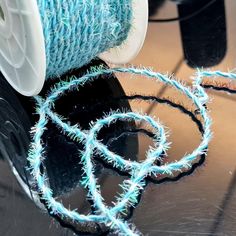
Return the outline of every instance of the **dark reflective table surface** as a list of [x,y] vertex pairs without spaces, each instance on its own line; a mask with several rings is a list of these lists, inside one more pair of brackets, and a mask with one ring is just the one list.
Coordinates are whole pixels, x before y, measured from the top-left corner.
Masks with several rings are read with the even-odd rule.
[[[230,236],[236,235],[236,144],[236,95],[209,89],[208,93],[212,99],[208,107],[212,115],[214,137],[210,144],[207,158],[200,157],[200,163],[187,173],[170,178],[158,177],[148,183],[136,209],[130,209],[127,218],[145,235],[203,235]],[[173,74],[190,85],[196,66],[226,71],[235,69],[236,61],[236,2],[232,0],[202,1],[186,0],[185,4],[176,6],[176,1],[150,0],[150,17],[158,22],[150,22],[146,42],[140,54],[131,64],[151,67],[156,71]],[[80,235],[115,235],[103,225],[92,224],[76,225],[70,222],[63,222],[47,213],[34,192],[35,187],[29,174],[25,168],[27,164],[26,159],[30,141],[30,130],[38,118],[34,111],[34,101],[15,93],[1,76],[0,83],[0,214],[0,235],[18,236],[33,235],[71,235],[75,232]],[[201,138],[201,126],[193,106],[181,95],[172,89],[141,77],[134,79],[128,75],[118,74],[101,78],[85,87],[79,92],[70,93],[58,101],[55,108],[58,113],[68,118],[72,124],[79,123],[86,131],[90,122],[113,110],[121,109],[144,112],[159,118],[169,131],[170,135],[171,148],[168,153],[168,157],[164,157],[164,163],[177,160],[197,147]],[[77,208],[79,212],[87,214],[94,211],[86,200],[86,191],[80,187],[81,173],[80,161],[77,151],[83,148],[83,144],[76,144],[60,133],[56,126],[49,123],[44,139],[47,156],[45,164],[49,178],[49,183],[55,194],[64,204],[72,209]],[[119,122],[99,132],[99,139],[113,151],[128,159],[141,161],[145,159],[146,151],[153,145],[151,132],[144,132],[145,124],[138,124],[131,122]],[[114,170],[97,156],[95,161],[96,171],[105,201],[109,206],[120,190],[119,185],[128,175]],[[104,64],[99,60],[95,60],[88,66],[72,73],[79,76],[85,72],[89,66]],[[136,101],[131,98],[135,94],[154,97],[152,101]],[[47,83],[42,95],[44,96],[53,82]],[[228,82],[219,78],[219,83],[223,85]],[[232,82],[231,87],[235,88],[236,84]],[[16,176],[23,184],[18,183]]]

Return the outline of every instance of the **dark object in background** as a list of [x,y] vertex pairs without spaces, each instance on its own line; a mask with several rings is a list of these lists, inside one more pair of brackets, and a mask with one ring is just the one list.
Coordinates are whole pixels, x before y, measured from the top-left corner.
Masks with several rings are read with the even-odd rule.
[[[223,59],[227,50],[227,35],[225,9],[224,0],[170,0],[178,5],[178,16],[176,17],[160,19],[150,19],[149,22],[166,23],[179,21],[181,33],[184,56],[188,65],[194,68],[197,67],[210,67],[219,64]],[[153,16],[165,1],[149,1],[150,5],[150,16]]]
[[155,15],[158,11],[158,9],[167,1],[165,0],[150,0],[148,1],[149,3],[149,16],[151,16]]
[[200,0],[170,0],[178,4],[191,4],[195,2],[198,2]]
[[[0,155],[4,160],[8,160],[13,170],[15,175],[28,194],[35,202],[38,206],[43,207],[36,194],[34,195],[32,190],[35,190],[35,186],[29,173],[26,169],[27,165],[27,157],[30,141],[30,130],[37,120],[39,116],[34,114],[35,102],[30,98],[22,96],[15,92],[1,75],[0,80]],[[50,121],[43,137],[44,140],[46,160],[44,161],[49,180],[50,186],[53,190],[54,196],[69,202],[73,202],[77,204],[79,209],[82,208],[84,212],[90,212],[90,206],[85,204],[83,200],[84,191],[80,186],[80,182],[82,173],[81,169],[79,151],[83,148],[83,144],[73,142],[59,131],[60,130],[53,124]],[[72,124],[79,123],[82,129],[88,129],[90,122],[100,118],[112,110],[122,109],[131,110],[128,101],[115,99],[125,95],[120,83],[114,75],[106,75],[84,86],[79,91],[68,92],[67,96],[60,98],[56,103],[55,111],[59,114],[67,118]],[[126,130],[130,130],[135,127],[133,122],[124,122],[120,121],[101,131],[98,138],[112,150],[118,154],[130,159],[135,159],[138,152],[138,143],[137,134],[128,135]],[[87,233],[96,233],[104,230],[100,226],[77,224],[76,232]],[[92,66],[106,65],[100,60],[95,60],[85,67],[79,70],[73,72],[73,75],[82,75]],[[96,176],[103,174],[103,181],[105,177],[103,165],[97,161]],[[56,82],[48,81],[44,89],[41,94],[42,97],[48,92],[48,88]],[[65,74],[64,79],[69,76]],[[29,235],[26,231],[24,235]],[[11,216],[12,215],[8,215],[8,220]]]
[[178,4],[179,19],[183,19],[187,16],[193,14],[201,9],[203,9],[201,12],[186,20],[180,20],[180,25],[184,55],[188,65],[194,68],[197,67],[209,67],[214,66],[220,63],[223,59],[226,53],[227,49],[227,42],[225,9],[224,0],[194,0],[189,1],[180,1],[184,4]]

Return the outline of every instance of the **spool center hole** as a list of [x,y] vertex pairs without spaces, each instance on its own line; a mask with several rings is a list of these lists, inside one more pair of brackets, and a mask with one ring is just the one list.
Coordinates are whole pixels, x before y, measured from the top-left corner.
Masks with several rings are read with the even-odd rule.
[[3,20],[1,21],[5,21],[5,16],[2,8],[0,4],[0,21]]

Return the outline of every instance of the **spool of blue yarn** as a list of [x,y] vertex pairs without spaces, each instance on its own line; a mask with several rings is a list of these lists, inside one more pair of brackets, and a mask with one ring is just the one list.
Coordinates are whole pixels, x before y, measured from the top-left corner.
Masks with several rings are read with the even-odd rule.
[[53,77],[56,75],[61,75],[71,69],[79,68],[88,63],[99,54],[109,49],[121,45],[127,38],[131,28],[132,12],[132,5],[131,0],[112,0],[104,1],[98,0],[94,1],[88,0],[84,1],[80,0],[69,0],[54,1],[37,0],[43,28],[46,52],[47,73],[47,77]]
[[88,63],[96,57],[100,57],[108,62],[120,64],[126,63],[136,56],[141,48],[145,38],[148,21],[148,7],[147,0],[52,0],[24,0],[20,1],[14,0],[1,0],[0,5],[1,9],[0,24],[0,69],[3,74],[11,85],[19,92],[24,95],[31,96],[38,94],[42,88],[46,78],[50,78],[59,77],[63,74],[72,69],[77,69]]

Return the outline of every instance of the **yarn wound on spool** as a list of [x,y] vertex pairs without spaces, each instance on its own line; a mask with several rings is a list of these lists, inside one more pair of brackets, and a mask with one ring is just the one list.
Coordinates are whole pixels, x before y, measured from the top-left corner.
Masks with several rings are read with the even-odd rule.
[[37,0],[41,18],[45,41],[47,70],[46,73],[48,78],[59,76],[72,69],[79,68],[88,63],[101,53],[107,50],[121,45],[126,40],[131,29],[132,11],[132,0],[110,0],[106,1],[100,0],[87,0],[83,1],[73,0],[68,1],[66,0],[57,1],[53,0],[49,1],[41,0]]
[[16,0],[2,0],[0,5],[5,19],[0,21],[0,66],[1,72],[15,90],[26,96],[33,96],[38,94],[42,89],[44,83],[47,78],[56,78],[73,69],[77,69],[87,64],[93,59],[97,57],[107,62],[117,64],[124,64],[130,62],[140,51],[145,39],[148,22],[148,0],[69,0],[34,0],[30,1],[24,0],[20,1]]

